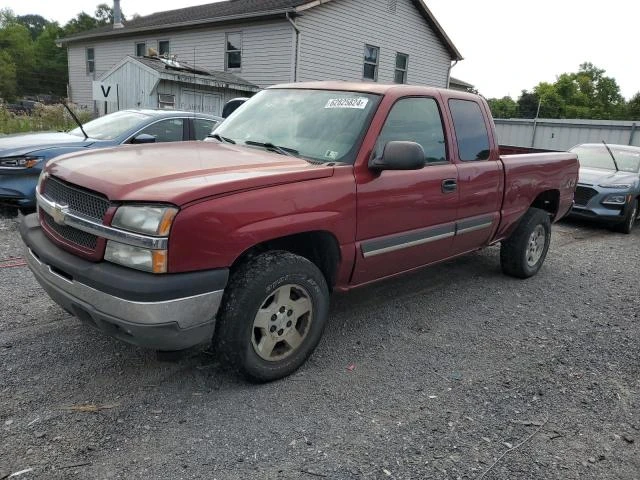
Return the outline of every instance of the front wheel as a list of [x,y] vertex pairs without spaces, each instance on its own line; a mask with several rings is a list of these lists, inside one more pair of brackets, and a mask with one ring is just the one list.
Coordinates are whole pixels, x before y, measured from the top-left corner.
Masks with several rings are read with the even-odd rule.
[[328,316],[329,294],[324,276],[314,264],[305,258],[283,251],[264,253],[248,260],[236,270],[226,291],[218,318],[213,344],[214,350],[235,369],[252,381],[265,382],[282,378],[292,373],[302,365],[315,349],[321,337]]
[[551,236],[551,224],[549,214],[541,209],[531,208],[525,214],[513,234],[501,244],[501,263],[502,269],[505,274],[519,278],[528,278],[536,274],[542,266],[546,257],[549,248]]
[[638,200],[634,199],[630,205],[626,216],[624,222],[623,222],[615,227],[616,231],[627,234],[631,233],[635,225],[638,215],[639,211]]

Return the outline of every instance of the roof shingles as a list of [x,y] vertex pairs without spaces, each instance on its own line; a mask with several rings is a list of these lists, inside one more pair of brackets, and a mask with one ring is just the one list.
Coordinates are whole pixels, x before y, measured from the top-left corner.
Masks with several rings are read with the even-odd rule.
[[[155,13],[124,22],[124,28],[115,29],[110,25],[69,36],[60,40],[61,44],[88,39],[106,38],[114,36],[119,36],[146,31],[185,27],[194,25],[218,22],[227,20],[231,21],[246,18],[280,14],[293,10],[304,5],[317,2],[317,0],[228,0],[220,2]],[[423,0],[411,0],[451,53],[452,59],[457,60],[462,60],[462,56],[430,11]]]

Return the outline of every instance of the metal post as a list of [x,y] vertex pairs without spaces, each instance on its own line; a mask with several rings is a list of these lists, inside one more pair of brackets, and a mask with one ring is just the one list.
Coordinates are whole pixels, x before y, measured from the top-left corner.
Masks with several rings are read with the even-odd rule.
[[116,84],[117,102],[117,111],[121,110],[120,109],[119,98],[119,84]]
[[633,145],[634,138],[637,127],[637,124],[634,122],[632,125],[630,134],[629,143],[628,143],[630,146]]
[[536,115],[534,119],[532,137],[531,144],[531,148],[535,148],[535,139],[537,127],[538,120],[541,107],[542,99],[540,97]]

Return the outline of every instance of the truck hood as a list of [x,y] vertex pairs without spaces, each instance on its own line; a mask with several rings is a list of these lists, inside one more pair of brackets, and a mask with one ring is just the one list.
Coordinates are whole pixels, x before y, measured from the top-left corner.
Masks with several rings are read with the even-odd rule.
[[178,142],[167,144],[127,146],[79,152],[63,156],[49,163],[46,168],[47,172],[63,180],[103,194],[113,201],[137,201],[170,203],[180,206],[203,198],[244,190],[327,177],[333,175],[333,168],[325,165],[314,165],[304,160],[254,148],[208,142]]
[[0,157],[27,155],[45,149],[53,147],[87,147],[96,142],[92,139],[85,139],[62,132],[50,132],[48,133],[24,134],[9,135],[0,137]]
[[633,185],[638,182],[639,178],[638,174],[628,172],[591,168],[581,167],[579,173],[579,183],[597,186],[601,184],[611,185],[614,184],[628,184]]

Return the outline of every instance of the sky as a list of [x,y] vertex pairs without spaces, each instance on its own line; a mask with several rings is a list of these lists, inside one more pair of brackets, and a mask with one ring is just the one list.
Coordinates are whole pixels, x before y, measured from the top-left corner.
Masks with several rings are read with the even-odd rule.
[[[560,73],[577,71],[581,62],[590,61],[617,80],[623,95],[628,99],[640,90],[640,62],[637,55],[640,2],[635,0],[538,0],[525,2],[516,0],[426,0],[427,4],[465,59],[452,70],[453,76],[472,84],[486,97],[519,96],[523,89],[531,89],[541,81],[553,82]],[[97,4],[107,0],[65,0],[61,2],[44,2],[40,0],[5,0],[5,6],[10,8],[17,14],[37,13],[48,19],[64,23],[83,10],[92,15]],[[173,0],[121,0],[122,9],[128,17],[136,13],[143,15],[165,10],[208,3],[213,0],[183,0],[178,4]]]

